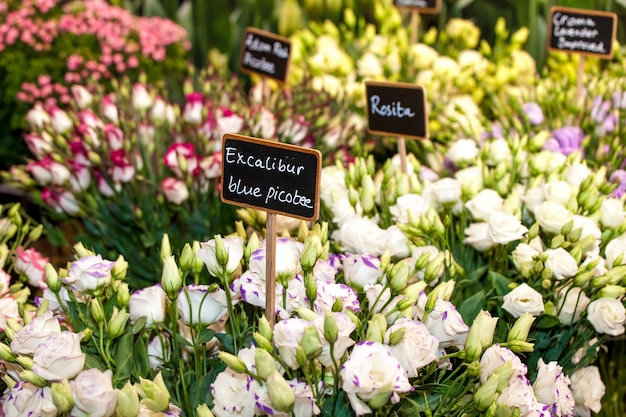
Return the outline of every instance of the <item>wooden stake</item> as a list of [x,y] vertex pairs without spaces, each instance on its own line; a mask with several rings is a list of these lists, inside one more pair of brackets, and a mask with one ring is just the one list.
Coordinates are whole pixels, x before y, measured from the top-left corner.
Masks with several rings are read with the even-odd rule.
[[274,328],[275,320],[275,309],[276,273],[275,269],[276,247],[276,214],[271,213],[267,213],[266,228],[266,312],[266,317],[272,329]]
[[407,159],[406,142],[404,137],[398,137],[397,141],[398,151],[400,157],[401,169],[403,173],[408,175]]
[[577,88],[576,90],[577,94],[577,98],[581,100],[583,92],[583,87],[584,69],[586,58],[584,55],[580,55],[580,56],[577,73]]
[[419,12],[415,9],[414,8],[411,12],[411,37],[410,39],[411,45],[416,44],[418,39],[419,23]]

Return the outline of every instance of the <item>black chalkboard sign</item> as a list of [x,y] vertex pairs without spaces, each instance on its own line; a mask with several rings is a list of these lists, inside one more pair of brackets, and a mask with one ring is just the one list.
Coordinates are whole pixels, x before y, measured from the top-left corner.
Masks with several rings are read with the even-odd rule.
[[222,178],[221,197],[222,201],[236,205],[258,209],[277,214],[281,214],[309,221],[315,221],[319,214],[319,180],[321,173],[321,153],[317,150],[234,134],[225,134],[222,143]]
[[428,120],[426,110],[426,95],[423,87],[406,83],[389,83],[365,81],[367,103],[368,128],[371,133],[417,138],[428,138]]
[[393,3],[396,7],[401,8],[408,8],[415,9],[421,13],[430,14],[436,14],[440,12],[441,6],[441,0],[394,0]]
[[284,82],[287,78],[288,66],[290,58],[291,46],[289,39],[276,35],[272,33],[249,27],[244,33],[243,41],[240,58],[240,67],[242,71],[268,77],[280,82]]
[[613,54],[613,42],[616,36],[617,22],[617,17],[615,13],[583,9],[560,7],[555,6],[550,9],[550,19],[548,47],[549,50],[592,55],[610,59]]

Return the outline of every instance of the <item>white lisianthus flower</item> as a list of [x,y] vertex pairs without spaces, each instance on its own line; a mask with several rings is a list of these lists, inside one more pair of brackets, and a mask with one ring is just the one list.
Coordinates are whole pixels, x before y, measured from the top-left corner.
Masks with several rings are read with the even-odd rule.
[[28,111],[26,115],[26,119],[31,129],[34,130],[42,129],[43,127],[50,123],[50,117],[48,113],[44,109],[41,103],[37,103]]
[[431,334],[439,340],[439,347],[444,348],[455,346],[462,350],[470,328],[463,320],[453,303],[437,298],[435,305],[432,311],[422,320]]
[[618,258],[622,257],[621,264],[626,263],[626,234],[622,234],[608,242],[605,249],[605,255],[606,267],[610,269],[616,266],[615,262]]
[[90,255],[78,259],[71,264],[67,277],[61,279],[63,282],[71,285],[72,289],[76,290],[80,292],[91,291],[109,284],[111,280],[111,270],[114,266],[115,262],[103,259],[101,255]]
[[489,225],[485,221],[480,223],[474,223],[467,227],[464,232],[465,236],[463,242],[471,246],[475,249],[480,252],[484,252],[496,246],[496,244],[490,235],[489,230]]
[[135,323],[140,317],[147,317],[146,324],[150,324],[163,321],[165,316],[166,298],[166,294],[160,284],[156,284],[136,291],[131,294],[128,305],[131,323]]
[[147,349],[147,353],[149,364],[151,369],[156,370],[160,369],[163,365],[168,359],[170,354],[169,339],[164,338],[164,337],[160,335],[153,338],[148,344]]
[[370,78],[375,79],[383,75],[384,72],[383,67],[381,62],[377,56],[370,52],[366,52],[361,56],[357,62],[357,74],[363,78]]
[[70,382],[74,404],[71,415],[78,417],[108,417],[114,414],[117,403],[117,392],[112,385],[112,370],[107,370],[103,372],[95,368],[91,368],[78,374],[75,379]]
[[216,417],[254,417],[256,403],[255,396],[260,387],[259,383],[252,377],[246,374],[237,373],[227,367],[224,371],[217,375],[216,379],[211,386],[211,390],[214,400],[212,411]]
[[528,231],[528,230],[516,216],[501,212],[496,212],[491,215],[487,223],[488,225],[488,234],[492,241],[498,244],[507,244],[521,239]]
[[483,189],[475,195],[475,196],[465,203],[465,206],[469,211],[473,219],[477,222],[484,222],[488,221],[492,214],[502,212],[502,208],[504,203],[504,200],[497,191],[490,189]]
[[502,347],[498,344],[494,344],[486,349],[480,360],[480,380],[483,385],[486,382],[489,376],[501,366],[508,362],[511,364],[515,375],[526,375],[527,371],[527,367],[526,366],[517,355],[507,348]]
[[180,205],[189,199],[190,194],[186,184],[182,181],[173,177],[169,177],[162,180],[161,184],[161,188],[164,196],[167,201],[176,205]]
[[320,314],[313,320],[312,324],[316,327],[319,338],[323,346],[322,351],[317,359],[325,366],[335,366],[332,357],[338,360],[343,356],[348,349],[356,343],[351,336],[352,332],[356,329],[356,325],[346,313],[338,312],[334,312],[332,315],[337,327],[337,339],[333,344],[333,355],[331,355],[331,344],[324,338],[325,314]]
[[590,302],[590,299],[580,287],[564,287],[557,294],[556,304],[557,312],[557,316],[564,325],[569,325],[578,321]]
[[221,319],[227,312],[227,304],[225,291],[218,287],[214,292],[209,292],[209,285],[199,285],[191,284],[181,289],[176,301],[179,314],[182,321],[189,326],[213,324]]
[[571,220],[573,219],[574,215],[566,208],[560,204],[547,201],[545,201],[535,208],[534,214],[541,228],[548,233],[559,234],[563,226]]
[[383,240],[381,240],[380,245],[379,252],[383,253],[387,250],[389,250],[391,257],[398,258],[405,258],[410,255],[409,248],[409,241],[405,233],[401,231],[399,227],[395,225],[393,225],[388,228],[384,229]]
[[623,334],[625,330],[624,325],[626,322],[626,310],[621,301],[613,298],[604,297],[593,301],[587,306],[587,318],[597,332],[603,334],[607,334],[613,336],[617,336]]
[[12,318],[18,320],[20,319],[19,306],[16,299],[12,295],[8,295],[0,298],[0,331],[3,331],[6,327],[6,318]]
[[362,341],[353,349],[348,359],[341,368],[340,372],[342,389],[347,395],[354,412],[359,416],[373,412],[367,403],[379,394],[386,393],[393,404],[399,402],[400,398],[398,394],[414,390],[409,381],[406,372],[391,352],[390,347],[376,342]]
[[284,364],[292,369],[298,369],[299,365],[296,358],[296,348],[300,346],[305,329],[311,324],[306,320],[298,318],[290,318],[288,319],[279,321],[275,326],[273,332],[273,341]]
[[502,138],[496,138],[488,142],[487,146],[488,152],[486,161],[488,165],[492,166],[496,166],[499,162],[503,161],[508,162],[512,160],[513,156],[507,140]]
[[[302,273],[302,268],[300,260],[304,244],[290,237],[281,237],[276,240],[275,254],[276,260],[275,269],[277,279],[289,280]],[[249,270],[260,274],[265,277],[266,273],[266,243],[264,240],[258,249],[254,251],[250,258],[249,265]]]
[[53,312],[48,310],[17,331],[10,345],[12,351],[16,354],[29,355],[34,353],[38,345],[51,335],[60,335],[61,329],[58,318],[53,316]]
[[596,366],[589,366],[577,370],[570,376],[571,382],[571,386],[575,402],[575,415],[587,417],[591,416],[591,412],[598,413],[602,407],[601,400],[605,393],[606,388],[601,378],[599,370]]
[[523,313],[527,312],[534,316],[540,315],[544,310],[543,298],[540,293],[532,288],[528,284],[523,283],[508,293],[503,297],[504,302],[502,308],[511,314],[514,318],[519,318]]
[[615,229],[622,225],[624,221],[625,217],[624,206],[624,202],[619,199],[607,197],[603,200],[602,205],[600,210],[601,214],[601,218],[600,221],[603,226],[613,229]]
[[392,352],[406,371],[409,378],[417,377],[421,369],[430,363],[438,359],[437,353],[439,346],[439,339],[431,335],[425,325],[421,322],[405,318],[400,318],[391,326],[387,330],[384,340],[386,344],[390,343],[390,336],[395,332],[404,328],[404,335],[400,341],[390,346]]
[[350,220],[356,217],[360,216],[362,211],[358,202],[356,207],[354,207],[347,196],[343,196],[333,201],[330,207],[331,211],[333,215],[333,222],[337,224],[340,228],[344,225]]
[[337,302],[342,306],[342,311],[348,309],[356,312],[361,310],[360,305],[356,291],[351,287],[345,284],[330,282],[325,282],[321,281],[317,283],[317,296],[314,303],[314,310],[320,314],[328,311],[332,311]]
[[35,373],[48,381],[56,381],[74,378],[83,368],[86,358],[80,347],[80,341],[82,337],[82,333],[75,333],[68,331],[64,331],[59,334],[52,334],[42,341],[36,348],[33,357],[33,362],[32,369]]
[[336,240],[342,247],[345,252],[350,253],[366,253],[375,256],[379,256],[382,254],[380,250],[380,242],[383,241],[385,231],[378,226],[372,219],[361,217],[353,217],[344,223],[339,229],[334,231],[332,235],[333,240]]
[[591,175],[591,171],[588,166],[579,162],[575,162],[569,166],[565,170],[565,180],[573,187],[578,188],[583,181],[590,175]]
[[423,43],[417,43],[410,46],[409,55],[417,70],[421,70],[431,68],[434,61],[438,58],[439,54],[435,49]]
[[140,111],[149,109],[153,104],[154,100],[144,84],[136,83],[132,86],[132,105],[134,109]]
[[450,144],[445,156],[455,165],[461,167],[466,165],[475,160],[478,155],[479,150],[475,140],[471,139],[460,139]]
[[460,72],[460,68],[457,62],[453,59],[449,57],[445,56],[440,56],[435,59],[432,67],[435,77],[446,80],[452,80],[458,76]]
[[5,417],[18,417],[27,416],[50,417],[55,417],[60,413],[54,404],[51,393],[50,387],[39,388],[28,382],[18,381],[16,385],[5,391],[4,395],[0,397],[0,412]]
[[544,184],[543,188],[545,196],[545,200],[566,206],[568,203],[573,193],[573,190],[571,185],[565,181],[557,180],[555,181],[551,181],[545,184]]
[[533,187],[528,189],[524,195],[523,194],[522,200],[529,212],[534,213],[539,206],[545,201],[545,197],[543,187]]
[[344,279],[347,284],[357,289],[362,289],[368,284],[376,284],[383,275],[383,272],[380,268],[380,261],[377,257],[369,255],[360,255],[357,254],[345,256],[342,260]]
[[478,166],[472,166],[465,168],[459,170],[454,173],[454,177],[460,182],[463,193],[469,196],[474,196],[483,189],[483,172],[481,166],[477,165]]
[[461,197],[461,185],[459,181],[453,178],[443,178],[434,182],[430,190],[431,197],[433,198],[433,203],[441,205],[452,204],[458,203]]
[[535,262],[534,256],[535,257],[541,253],[528,244],[524,243],[520,243],[515,248],[512,253],[512,259],[515,266],[518,271],[522,271],[522,265],[530,268],[534,267]]
[[[244,253],[244,245],[243,238],[239,236],[235,236],[233,237],[224,237],[221,240],[225,249],[228,253],[228,260],[226,264],[226,273],[229,275],[233,273],[239,266]],[[216,243],[215,239],[208,240],[210,241],[200,243],[200,248],[195,255],[204,262],[210,274],[217,277],[221,276],[223,267],[219,263],[217,259],[216,248]]]
[[547,411],[547,406],[538,402],[536,398],[530,382],[526,376],[521,374],[514,374],[509,381],[508,385],[504,388],[496,401],[498,403],[505,404],[512,409],[516,407],[519,408],[521,416],[551,416]]
[[555,361],[545,364],[542,358],[539,358],[537,376],[532,386],[536,397],[539,402],[548,405],[553,415],[557,417],[566,416],[573,416],[575,405],[573,394],[570,388],[570,379],[564,374],[560,365]]
[[578,271],[578,265],[575,259],[563,248],[559,248],[555,249],[547,249],[545,252],[547,258],[544,263],[546,268],[551,270],[557,280],[562,280],[574,276]]
[[406,224],[409,223],[409,211],[415,219],[427,213],[430,206],[429,202],[419,194],[406,194],[397,198],[395,204],[389,208],[391,214],[394,221]]

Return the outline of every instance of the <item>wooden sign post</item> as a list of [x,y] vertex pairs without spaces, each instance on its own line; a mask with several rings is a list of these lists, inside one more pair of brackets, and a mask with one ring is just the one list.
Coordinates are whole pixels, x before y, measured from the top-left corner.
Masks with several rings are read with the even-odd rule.
[[411,44],[417,43],[419,27],[419,13],[430,14],[438,14],[441,8],[441,0],[394,0],[393,3],[396,7],[400,8],[411,9]]
[[615,13],[591,10],[553,6],[550,10],[548,45],[549,50],[580,54],[577,78],[577,96],[581,98],[582,92],[585,58],[588,55],[609,59],[613,56],[613,45],[617,28],[617,17]]
[[405,137],[424,139],[428,138],[428,120],[426,108],[426,95],[423,87],[406,83],[392,83],[365,81],[366,90],[368,125],[368,129],[371,133],[398,136],[398,152],[400,156],[401,168],[404,173],[408,173]]
[[276,214],[281,214],[309,221],[316,221],[319,215],[319,186],[321,171],[321,153],[317,150],[234,134],[224,134],[222,142],[222,185],[220,193],[221,200],[226,203],[267,211],[266,238],[266,316],[272,328],[275,322],[275,298]]

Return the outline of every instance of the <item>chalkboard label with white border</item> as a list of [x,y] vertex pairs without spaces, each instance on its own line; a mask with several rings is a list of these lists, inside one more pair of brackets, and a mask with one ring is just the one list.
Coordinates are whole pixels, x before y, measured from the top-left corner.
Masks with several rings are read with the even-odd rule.
[[249,26],[244,33],[243,41],[240,58],[240,69],[245,72],[257,74],[261,76],[268,77],[280,82],[285,82],[287,75],[291,52],[291,43],[289,39],[264,31]]
[[221,198],[223,202],[245,207],[253,208],[277,214],[281,214],[309,221],[317,220],[319,213],[319,180],[321,173],[321,153],[317,150],[235,134],[224,134],[222,144],[222,177]]
[[378,134],[425,139],[428,138],[428,120],[426,110],[426,96],[423,86],[405,83],[393,83],[365,81],[367,104],[368,128],[370,132]]
[[402,8],[406,8],[415,9],[419,12],[427,14],[436,14],[440,12],[441,6],[441,0],[394,0],[393,3],[395,7]]
[[548,50],[561,51],[597,56],[608,59],[613,56],[613,42],[616,36],[617,22],[617,17],[615,13],[584,9],[560,7],[555,6],[550,9],[549,34]]

